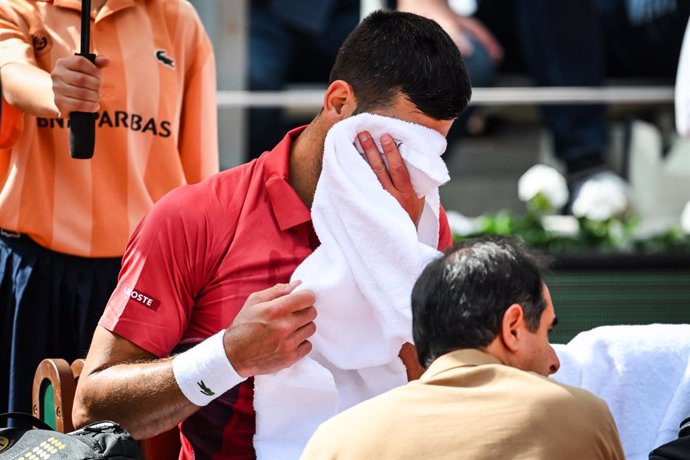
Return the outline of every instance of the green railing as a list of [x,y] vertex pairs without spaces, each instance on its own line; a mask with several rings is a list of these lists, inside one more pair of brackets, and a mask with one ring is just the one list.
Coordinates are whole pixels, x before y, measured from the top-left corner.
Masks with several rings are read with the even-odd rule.
[[682,255],[648,257],[642,256],[606,256],[559,260],[554,270],[545,277],[549,286],[559,321],[550,338],[553,343],[566,343],[579,332],[603,325],[666,323],[690,323],[690,254]]

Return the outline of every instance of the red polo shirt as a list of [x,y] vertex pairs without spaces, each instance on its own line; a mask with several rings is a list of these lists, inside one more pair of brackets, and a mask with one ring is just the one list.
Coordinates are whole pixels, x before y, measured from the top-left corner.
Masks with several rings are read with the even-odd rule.
[[[142,221],[131,238],[124,257],[118,287],[112,296],[100,321],[100,325],[160,357],[168,356],[179,348],[193,345],[226,327],[231,323],[251,293],[288,281],[293,271],[318,245],[308,209],[288,183],[291,142],[304,128],[292,130],[271,152],[251,162],[218,174],[199,184],[179,187],[164,197]],[[252,442],[255,426],[255,417],[252,403],[253,383],[250,379],[225,393],[180,424],[183,435],[182,458],[237,459],[254,459],[255,455]],[[442,212],[439,248],[451,245],[451,236],[446,217]]]

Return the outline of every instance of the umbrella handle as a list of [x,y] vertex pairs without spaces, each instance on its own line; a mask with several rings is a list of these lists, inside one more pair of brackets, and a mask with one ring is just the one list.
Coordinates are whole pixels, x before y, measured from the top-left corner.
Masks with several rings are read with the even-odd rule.
[[[92,158],[94,152],[95,136],[95,124],[98,114],[94,112],[71,112],[69,122],[70,132],[69,141],[71,157],[75,159],[88,159]],[[96,55],[91,53],[76,53],[76,55],[83,56],[93,62],[95,61]]]
[[[71,157],[77,159],[88,159],[92,158],[94,152],[95,136],[95,124],[97,117],[97,113],[79,112],[71,112],[69,124],[70,128],[69,142]],[[94,64],[96,55],[89,52],[90,40],[91,12],[91,0],[82,0],[80,19],[81,24],[80,37],[80,50],[76,55],[82,56],[88,59]]]

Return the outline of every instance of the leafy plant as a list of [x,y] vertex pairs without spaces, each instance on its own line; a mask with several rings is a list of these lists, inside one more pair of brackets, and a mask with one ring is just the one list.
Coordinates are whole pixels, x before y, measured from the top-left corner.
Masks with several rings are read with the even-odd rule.
[[596,221],[582,217],[573,219],[576,223],[576,232],[569,233],[548,229],[544,226],[544,222],[548,217],[529,208],[525,214],[519,215],[505,209],[494,214],[484,214],[476,219],[476,230],[467,234],[454,233],[454,239],[458,241],[474,237],[492,235],[507,235],[518,236],[529,246],[556,252],[596,251],[601,252],[628,252],[645,253],[664,252],[680,250],[690,252],[690,236],[683,233],[680,228],[672,228],[660,234],[644,237],[634,234],[640,220],[633,217],[624,219],[612,218],[605,221]]
[[[518,236],[529,246],[555,252],[577,252],[581,251],[647,253],[685,251],[690,251],[690,232],[685,232],[679,227],[671,228],[659,234],[642,236],[637,231],[641,220],[620,207],[618,212],[600,213],[581,212],[579,216],[555,216],[551,215],[557,207],[562,206],[565,182],[557,177],[558,172],[542,165],[538,165],[524,174],[519,183],[519,196],[525,203],[525,213],[519,215],[507,210],[503,210],[493,214],[485,214],[475,219],[469,219],[451,211],[449,215],[452,230],[454,221],[463,220],[462,231],[454,231],[455,241],[473,237],[491,235],[509,235]],[[588,216],[599,215],[597,219]]]

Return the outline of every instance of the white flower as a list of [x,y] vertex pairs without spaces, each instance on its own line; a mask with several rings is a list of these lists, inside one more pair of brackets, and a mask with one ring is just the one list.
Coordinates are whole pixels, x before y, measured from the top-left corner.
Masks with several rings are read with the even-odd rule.
[[452,210],[446,211],[450,229],[453,234],[464,236],[478,232],[479,226],[476,219],[467,217],[460,213]]
[[598,221],[605,221],[615,216],[620,216],[629,206],[629,202],[627,194],[627,185],[621,178],[610,172],[601,172],[585,180],[577,192],[572,207],[572,211],[575,216],[580,217],[585,217],[591,220]]
[[549,215],[542,218],[542,223],[546,231],[559,235],[566,236],[577,237],[579,230],[578,220],[573,215]]
[[690,235],[690,200],[685,206],[682,212],[681,217],[681,227],[684,233]]
[[533,166],[522,175],[518,182],[518,194],[520,199],[524,202],[528,202],[540,193],[547,198],[553,209],[558,209],[564,206],[567,202],[569,196],[567,184],[565,178],[554,168],[547,166],[538,164]]

